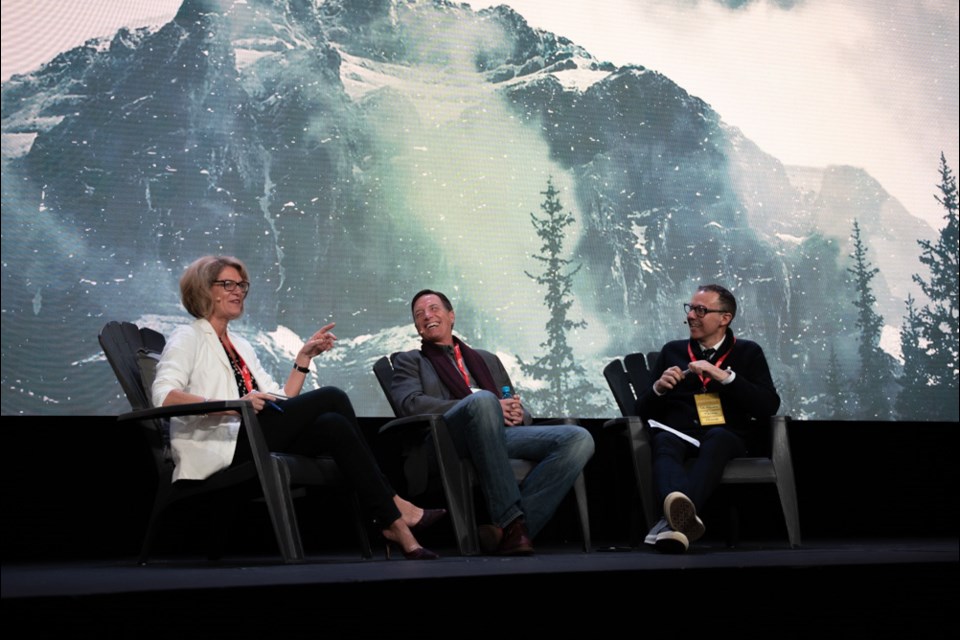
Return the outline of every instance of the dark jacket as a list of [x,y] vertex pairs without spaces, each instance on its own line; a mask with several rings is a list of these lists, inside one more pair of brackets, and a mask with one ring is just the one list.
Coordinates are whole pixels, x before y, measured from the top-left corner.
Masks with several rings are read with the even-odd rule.
[[[400,409],[403,416],[426,414],[442,414],[455,406],[458,402],[443,383],[429,360],[424,357],[419,350],[396,353],[393,359],[394,373],[391,392],[394,402]],[[510,385],[509,378],[498,356],[483,350],[475,349],[487,365],[498,388]],[[532,424],[532,417],[524,407],[524,425]]]
[[[776,413],[780,405],[780,398],[775,388],[765,356],[760,346],[752,341],[734,338],[732,331],[728,328],[726,338],[713,362],[725,356],[720,368],[729,368],[737,374],[734,381],[726,385],[714,380],[708,381],[707,392],[719,392],[727,428],[744,436],[749,429],[753,418],[765,426],[768,418]],[[636,414],[645,419],[653,419],[686,433],[694,434],[703,430],[699,423],[694,396],[704,388],[699,377],[691,372],[675,388],[659,397],[653,390],[653,384],[641,392],[636,404]],[[657,381],[665,370],[673,366],[686,369],[691,361],[687,345],[694,351],[694,359],[701,359],[702,355],[698,342],[691,340],[671,341],[663,346],[655,366],[651,371],[651,381]]]

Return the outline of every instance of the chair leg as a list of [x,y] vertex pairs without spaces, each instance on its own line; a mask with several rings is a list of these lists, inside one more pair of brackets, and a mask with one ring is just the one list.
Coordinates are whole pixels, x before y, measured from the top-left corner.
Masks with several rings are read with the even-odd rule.
[[137,561],[138,565],[145,566],[148,562],[150,552],[155,542],[162,515],[170,503],[171,494],[174,489],[169,476],[161,475],[158,480],[159,484],[152,511],[148,521],[147,530],[141,548],[140,554]]
[[265,500],[280,550],[285,563],[298,563],[304,561],[304,553],[298,527],[295,508],[290,490],[290,474],[286,466],[277,458],[270,455],[270,466],[273,473],[264,473],[260,476]]
[[432,430],[437,462],[451,520],[461,555],[466,556],[479,555],[480,551],[473,497],[474,477],[472,466],[468,461],[461,460],[451,439],[444,425],[433,425]]
[[285,563],[295,563],[304,561],[304,553],[297,523],[296,513],[290,488],[291,473],[283,459],[272,454],[268,449],[251,404],[245,403],[240,410],[243,427],[248,435],[252,456],[281,555]]
[[477,527],[474,494],[476,483],[475,471],[470,461],[460,461],[459,470],[454,473],[458,479],[453,492],[457,495],[452,501],[456,514],[453,520],[456,534],[461,555],[472,556],[481,554]]
[[360,541],[361,553],[361,557],[365,559],[372,559],[372,549],[368,532],[366,526],[364,526],[363,513],[358,494],[354,491],[350,491],[350,496],[351,508],[353,512],[356,532]]
[[628,510],[629,518],[628,529],[629,527],[629,547],[638,549],[650,528],[644,528],[646,520],[640,498],[638,496],[632,495],[631,497],[635,500]]
[[796,548],[801,546],[801,537],[797,501],[795,488],[792,475],[788,478],[778,478],[776,483],[783,511],[788,534],[788,537],[791,548]]
[[652,454],[650,440],[639,418],[630,420],[628,428],[628,435],[631,444],[632,458],[636,483],[641,502],[642,512],[647,532],[658,522],[661,505],[656,504],[655,496],[653,488],[652,465]]
[[801,546],[801,538],[797,498],[792,460],[789,443],[789,436],[787,426],[790,420],[785,416],[774,416],[772,420],[772,460],[776,476],[776,484],[784,514],[790,546],[794,548]]
[[582,472],[575,481],[574,488],[577,506],[577,512],[582,532],[584,552],[587,553],[591,552],[592,548],[586,488],[584,476]]
[[147,529],[141,548],[140,554],[137,561],[138,565],[144,566],[148,564],[149,555],[155,541],[160,520],[160,515],[163,509],[158,497],[148,522]]

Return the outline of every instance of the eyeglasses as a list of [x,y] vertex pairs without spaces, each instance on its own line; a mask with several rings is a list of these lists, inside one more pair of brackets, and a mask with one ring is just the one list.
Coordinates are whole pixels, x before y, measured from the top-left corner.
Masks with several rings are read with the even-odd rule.
[[244,281],[239,282],[231,280],[214,280],[211,285],[218,285],[223,287],[226,292],[231,292],[238,288],[245,295],[247,294],[250,288],[250,282]]
[[709,313],[730,313],[724,309],[710,309],[702,305],[690,305],[688,302],[683,305],[686,315],[693,311],[698,318],[702,318]]

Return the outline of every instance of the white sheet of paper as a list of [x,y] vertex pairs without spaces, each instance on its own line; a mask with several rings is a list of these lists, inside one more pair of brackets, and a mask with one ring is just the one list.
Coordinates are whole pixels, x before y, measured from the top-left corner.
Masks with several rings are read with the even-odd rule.
[[700,446],[700,441],[675,429],[652,419],[647,422],[651,428],[655,428],[665,430],[690,443],[698,447]]

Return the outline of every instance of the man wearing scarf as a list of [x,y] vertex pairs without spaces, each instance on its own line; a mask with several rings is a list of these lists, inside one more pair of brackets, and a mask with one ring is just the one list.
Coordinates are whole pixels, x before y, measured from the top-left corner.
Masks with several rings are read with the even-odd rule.
[[[762,349],[754,342],[736,338],[729,326],[736,314],[737,304],[732,293],[720,285],[710,284],[700,286],[685,309],[690,339],[670,342],[663,347],[651,373],[656,382],[638,397],[636,412],[651,425],[653,478],[656,494],[663,504],[663,516],[644,539],[660,552],[681,553],[704,534],[704,524],[697,515],[718,485],[727,461],[746,454],[745,438],[750,428],[764,428],[781,404]],[[688,470],[684,462],[694,457],[692,465]],[[663,425],[681,434],[670,433]]]
[[[524,555],[533,553],[532,540],[552,516],[557,506],[570,489],[593,453],[594,443],[588,431],[575,425],[530,426],[533,419],[510,388],[512,398],[502,398],[502,388],[508,385],[508,377],[499,359],[492,353],[472,348],[453,335],[455,316],[450,300],[441,292],[423,289],[414,296],[411,306],[415,326],[422,339],[421,349],[396,354],[391,394],[404,415],[442,414],[460,454],[471,459],[475,467],[493,524],[480,527],[480,542],[484,552],[502,555]],[[539,461],[522,483],[518,486],[509,462],[510,457]]]

